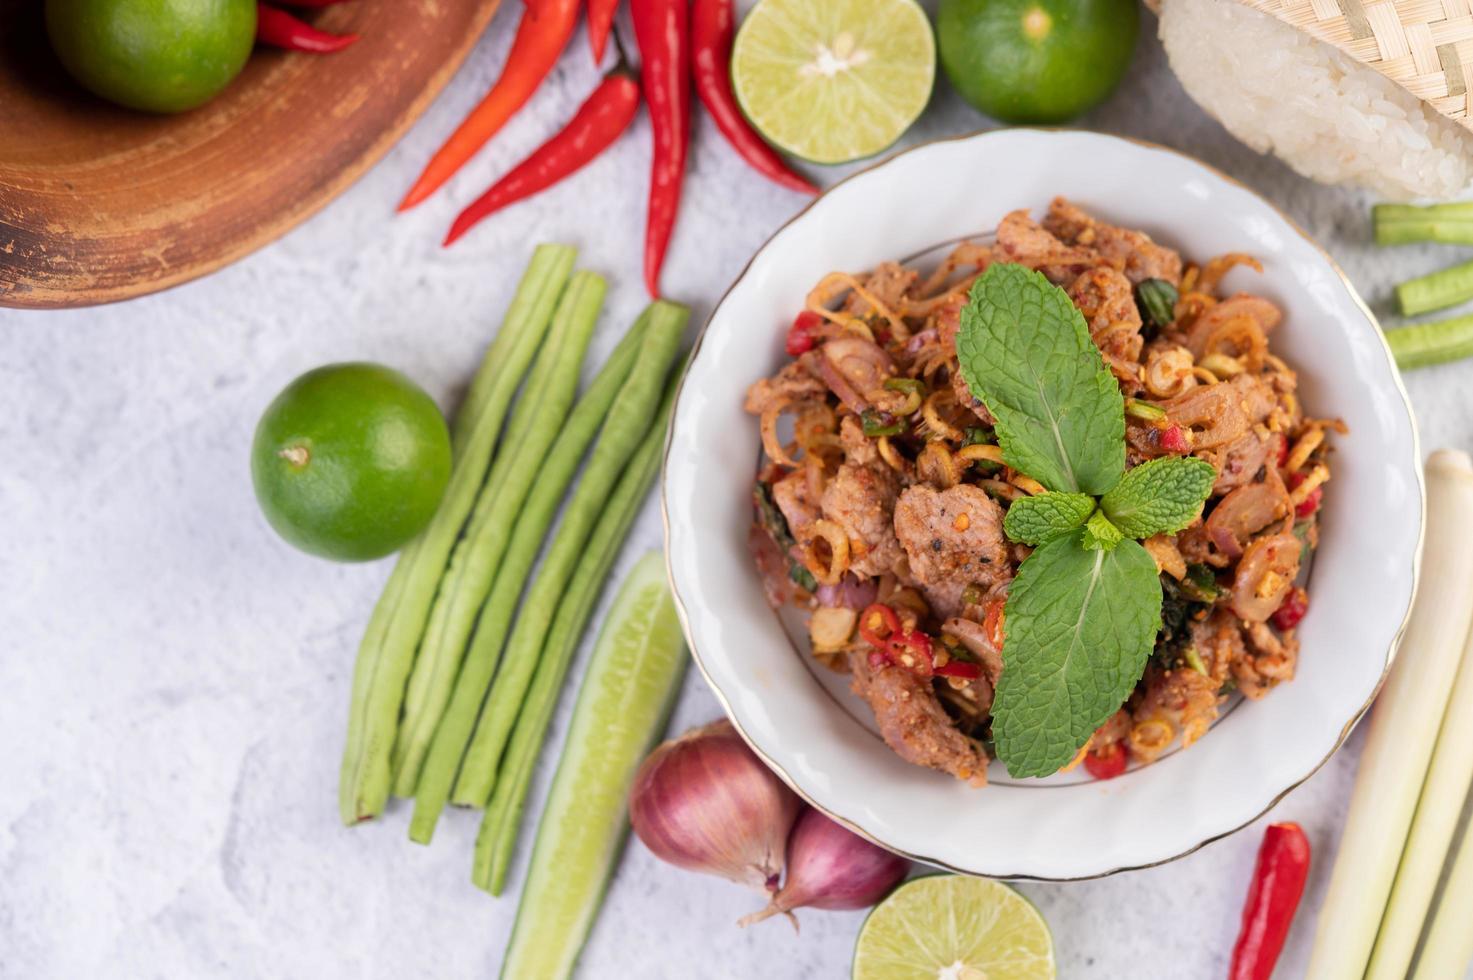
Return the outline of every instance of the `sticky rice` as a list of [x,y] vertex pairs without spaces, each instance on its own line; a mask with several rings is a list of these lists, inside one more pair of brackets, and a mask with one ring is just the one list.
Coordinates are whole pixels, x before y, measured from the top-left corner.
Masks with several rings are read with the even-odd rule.
[[1347,183],[1365,187],[1393,199],[1454,197],[1473,180],[1473,134],[1375,70],[1290,26],[1234,0],[1163,0],[1158,30],[1172,67],[1190,96],[1240,140],[1259,151],[1273,153],[1302,175],[1323,183]]

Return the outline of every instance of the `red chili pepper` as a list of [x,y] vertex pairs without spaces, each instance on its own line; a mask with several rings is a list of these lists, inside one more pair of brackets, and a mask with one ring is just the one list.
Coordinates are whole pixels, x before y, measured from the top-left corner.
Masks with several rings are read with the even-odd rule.
[[1159,444],[1163,450],[1173,453],[1184,453],[1189,452],[1190,446],[1180,425],[1173,423],[1160,431]]
[[[898,616],[894,609],[888,605],[880,603],[874,603],[864,609],[859,618],[859,629],[861,637],[878,651],[884,654],[887,660],[893,648],[893,641],[901,635],[901,624]],[[884,632],[879,632],[882,627]]]
[[312,8],[318,8],[332,6],[344,2],[348,0],[281,0],[281,4],[285,6]]
[[1275,627],[1282,631],[1287,631],[1296,627],[1308,612],[1308,598],[1307,591],[1301,587],[1295,587],[1288,594],[1279,608],[1272,614],[1272,621]]
[[1277,464],[1279,468],[1283,468],[1287,464],[1289,453],[1289,446],[1288,439],[1280,433],[1277,437],[1278,441],[1277,458]]
[[690,55],[687,31],[689,14],[687,0],[631,0],[631,13],[642,59],[643,86],[650,113],[653,135],[652,173],[648,207],[644,260],[645,283],[650,296],[658,296],[660,272],[677,215],[687,157],[690,128]]
[[456,218],[443,243],[447,247],[486,217],[515,202],[533,196],[572,174],[596,157],[619,137],[634,119],[640,100],[639,85],[622,62],[608,74],[565,127],[494,184]]
[[922,677],[930,677],[934,671],[934,657],[931,638],[919,629],[913,629],[891,639],[891,657]]
[[786,341],[786,352],[791,356],[796,357],[814,348],[816,344],[815,331],[825,322],[819,314],[805,310],[797,315],[789,329]]
[[579,0],[527,0],[515,39],[496,84],[431,159],[413,186],[398,206],[399,211],[407,210],[429,197],[464,165],[523,106],[552,69],[576,26]]
[[1243,912],[1241,929],[1233,954],[1228,980],[1269,980],[1293,919],[1305,885],[1311,856],[1310,844],[1296,823],[1281,823],[1268,826],[1260,849]]
[[[1310,516],[1318,510],[1322,502],[1323,494],[1323,486],[1316,486],[1295,508],[1295,516],[1302,519]],[[1297,488],[1306,478],[1306,474],[1297,471],[1289,476],[1289,486],[1291,490]]]
[[1005,599],[997,598],[988,602],[984,615],[983,627],[986,634],[996,650],[1001,651],[1004,645]]
[[601,64],[608,39],[610,35],[619,0],[588,0],[588,33],[590,40],[595,64]]
[[256,40],[261,43],[293,51],[320,54],[337,52],[354,43],[360,36],[355,33],[337,35],[319,29],[287,12],[258,2]]
[[1119,741],[1098,753],[1092,750],[1086,753],[1084,760],[1084,768],[1095,780],[1108,780],[1123,774],[1127,767],[1128,757],[1125,745]]
[[752,128],[739,109],[732,90],[730,60],[733,34],[734,0],[695,0],[691,13],[692,64],[696,91],[721,133],[744,160],[760,173],[785,187],[808,194],[818,194],[818,187],[789,168],[782,159]]

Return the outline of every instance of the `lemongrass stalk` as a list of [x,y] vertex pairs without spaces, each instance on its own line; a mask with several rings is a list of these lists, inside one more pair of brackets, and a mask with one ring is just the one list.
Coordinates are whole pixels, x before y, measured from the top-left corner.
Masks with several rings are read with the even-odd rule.
[[636,343],[620,343],[577,404],[536,473],[533,493],[524,507],[476,623],[471,644],[462,659],[449,702],[434,733],[415,790],[415,807],[408,836],[416,842],[428,843],[451,790],[486,693],[495,672],[501,648],[525,582],[559,501],[576,473],[580,461],[640,356],[647,318],[642,316],[629,330]]
[[1438,242],[1456,244],[1473,244],[1473,202],[1454,202],[1425,206],[1378,204],[1373,209],[1373,224],[1376,243],[1383,245],[1390,245],[1420,242]]
[[1416,964],[1411,980],[1442,980],[1464,976],[1473,958],[1473,887],[1473,823],[1469,823],[1462,831],[1441,897]]
[[424,756],[444,710],[477,613],[485,599],[540,462],[553,443],[575,397],[582,363],[607,289],[604,278],[583,270],[572,277],[563,293],[550,330],[530,374],[491,471],[470,518],[466,532],[456,544],[441,580],[409,679],[392,758],[395,794],[412,797]]
[[690,313],[686,307],[659,299],[652,304],[640,359],[613,405],[589,460],[569,501],[541,568],[518,612],[516,627],[501,659],[501,666],[463,761],[451,800],[459,804],[484,807],[489,799],[505,744],[532,679],[555,610],[610,492],[660,409],[668,368],[675,357]]
[[442,502],[426,529],[402,554],[369,621],[358,655],[352,687],[347,738],[340,773],[339,802],[341,820],[350,825],[380,815],[390,793],[391,755],[409,673],[440,578],[486,476],[510,401],[546,332],[577,251],[561,245],[540,245],[535,251],[496,338],[484,358],[454,428],[454,466]]
[[[1366,980],[1403,980],[1407,973],[1473,778],[1473,633],[1465,640],[1459,666],[1385,915],[1372,954]],[[1466,595],[1465,602],[1473,605],[1473,594]]]
[[1457,360],[1473,355],[1473,314],[1395,328],[1384,332],[1399,369],[1408,370]]
[[1466,544],[1473,529],[1473,461],[1462,451],[1438,450],[1427,460],[1426,536],[1418,594],[1392,670],[1372,712],[1347,819],[1319,922],[1307,975],[1315,980],[1339,980],[1363,977],[1406,839],[1473,615],[1466,590],[1473,577],[1473,549]]
[[585,627],[621,547],[644,502],[660,466],[670,413],[681,370],[675,369],[658,415],[613,491],[568,588],[558,605],[557,613],[538,662],[538,668],[516,721],[477,839],[472,880],[498,897],[502,892],[532,776],[565,679]]

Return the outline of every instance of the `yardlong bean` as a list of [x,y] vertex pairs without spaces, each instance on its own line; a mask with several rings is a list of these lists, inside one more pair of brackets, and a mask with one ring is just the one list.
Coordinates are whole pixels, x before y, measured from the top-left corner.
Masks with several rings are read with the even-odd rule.
[[642,507],[661,462],[670,413],[681,370],[675,370],[669,383],[661,409],[608,501],[561,601],[544,645],[530,689],[518,715],[476,842],[473,882],[497,896],[502,891],[532,775],[570,665],[597,600],[630,529]]
[[438,590],[408,683],[392,761],[395,793],[406,798],[414,793],[423,759],[444,710],[477,613],[485,599],[540,462],[553,443],[576,395],[581,366],[607,289],[605,280],[592,272],[576,272],[563,293],[545,343],[534,364],[491,471],[470,518],[467,531],[456,544]]
[[518,612],[515,627],[461,767],[451,800],[458,804],[484,807],[489,799],[506,741],[526,693],[557,605],[610,491],[659,411],[666,377],[688,319],[688,308],[658,300],[651,307],[641,357],[612,406],[589,461],[567,505],[545,559]]
[[576,406],[537,471],[532,489],[499,565],[492,588],[478,616],[470,645],[462,660],[449,702],[441,717],[420,772],[409,836],[413,841],[428,843],[452,788],[485,695],[494,675],[505,636],[527,577],[557,507],[585,452],[643,353],[648,315],[642,316],[629,331],[637,340],[620,344]]
[[427,528],[402,554],[373,613],[359,650],[352,687],[348,732],[340,776],[340,818],[349,825],[380,815],[390,793],[391,754],[408,676],[440,577],[483,483],[511,399],[545,333],[576,256],[574,248],[544,244],[536,249],[497,337],[488,350],[454,429],[455,464],[443,501]]

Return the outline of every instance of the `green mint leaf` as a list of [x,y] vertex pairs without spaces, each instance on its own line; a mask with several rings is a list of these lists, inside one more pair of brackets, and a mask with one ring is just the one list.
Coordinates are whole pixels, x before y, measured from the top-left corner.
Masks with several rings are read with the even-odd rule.
[[1170,533],[1183,529],[1197,516],[1216,479],[1216,472],[1210,463],[1196,457],[1160,457],[1133,468],[1101,499],[1101,509],[1114,525],[1129,538],[1142,539],[1160,533]]
[[972,393],[980,398],[997,421],[996,429],[1005,462],[1052,490],[1101,494],[1117,484],[1125,465],[1123,397],[1089,334],[1083,317],[1066,294],[1040,274],[1015,264],[994,264],[973,284],[956,342],[962,375]]
[[1162,591],[1155,563],[1140,544],[1126,539],[1111,551],[1084,549],[1082,528],[1051,540],[1036,550],[1020,566],[1005,607],[1004,667],[994,701],[992,729],[999,757],[1014,777],[1051,775],[1067,764],[1091,735],[1129,696],[1143,672],[1160,626]]
[[1095,511],[1084,526],[1082,544],[1085,549],[1095,551],[1102,550],[1111,551],[1125,538],[1122,533],[1106,516],[1103,512]]
[[1033,496],[1022,497],[1012,502],[1004,518],[1004,531],[1011,540],[1033,546],[1042,544],[1056,536],[1082,526],[1095,510],[1095,501],[1087,495],[1063,492],[1052,492]]

